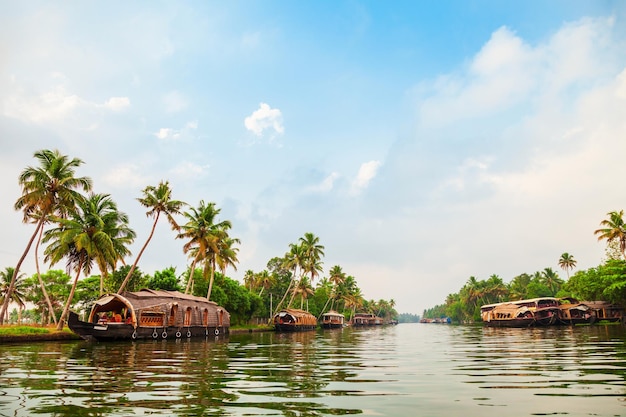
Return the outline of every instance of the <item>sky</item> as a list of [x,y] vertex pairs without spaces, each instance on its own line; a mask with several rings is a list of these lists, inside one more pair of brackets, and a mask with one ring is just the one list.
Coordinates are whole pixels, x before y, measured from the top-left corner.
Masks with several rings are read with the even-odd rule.
[[[0,0],[0,229],[0,268],[15,266],[34,229],[13,207],[21,192],[17,177],[26,166],[38,166],[32,154],[41,149],[54,149],[84,161],[76,175],[92,177],[95,192],[111,194],[137,234],[130,262],[146,239],[153,223],[137,200],[146,186],[168,180],[174,197],[196,208],[201,200],[214,202],[221,211],[218,219],[232,221],[231,236],[240,239],[237,270],[229,269],[226,274],[242,282],[245,270],[262,271],[272,257],[283,256],[307,231],[316,235],[324,247],[323,276],[336,264],[356,279],[366,299],[394,299],[398,312],[419,314],[459,291],[469,278],[486,279],[495,274],[507,282],[522,273],[532,273],[550,267],[566,278],[557,261],[565,251],[578,260],[576,270],[598,266],[605,258],[605,246],[593,233],[610,211],[626,209],[624,186],[626,143],[626,2],[620,1],[342,1],[258,1],[16,2]],[[162,221],[138,266],[146,274],[172,266],[181,274],[189,263],[174,232]],[[21,268],[28,275],[36,271],[32,252]]]

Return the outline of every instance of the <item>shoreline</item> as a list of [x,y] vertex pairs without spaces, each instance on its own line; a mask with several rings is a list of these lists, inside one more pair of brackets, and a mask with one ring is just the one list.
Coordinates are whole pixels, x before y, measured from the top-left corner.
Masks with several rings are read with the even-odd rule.
[[[35,342],[62,341],[69,341],[82,340],[81,337],[74,333],[69,331],[64,330],[62,331],[55,331],[47,333],[17,334],[9,335],[5,334],[0,336],[0,344],[22,343]],[[259,332],[273,331],[273,328],[260,327],[256,328],[234,328],[229,329],[229,334],[241,334]]]

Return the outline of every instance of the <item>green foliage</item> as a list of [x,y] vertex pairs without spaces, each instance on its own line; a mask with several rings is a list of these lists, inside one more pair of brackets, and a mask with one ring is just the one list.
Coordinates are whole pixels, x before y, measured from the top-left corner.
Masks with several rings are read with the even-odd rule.
[[[131,268],[128,264],[119,268],[109,275],[107,277],[105,281],[105,293],[114,293],[121,285]],[[125,291],[138,291],[147,286],[147,279],[139,268],[135,268],[128,282],[125,287]]]
[[182,291],[182,289],[179,278],[176,275],[176,271],[174,267],[171,266],[161,271],[155,271],[154,275],[148,278],[147,283],[147,287],[151,289],[157,290],[178,291]]
[[400,313],[398,316],[398,323],[416,323],[420,321],[421,317],[418,315],[406,313]]
[[[44,284],[57,318],[59,317],[63,307],[63,303],[69,295],[71,277],[62,270],[50,270],[40,275]],[[44,325],[50,323],[48,308],[36,274],[35,274],[25,280],[25,286],[26,300],[34,304],[37,315],[41,318]]]

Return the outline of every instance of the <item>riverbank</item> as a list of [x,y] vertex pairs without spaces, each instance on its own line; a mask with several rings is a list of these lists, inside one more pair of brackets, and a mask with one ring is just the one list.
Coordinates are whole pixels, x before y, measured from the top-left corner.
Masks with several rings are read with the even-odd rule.
[[[59,331],[54,328],[30,326],[7,326],[5,327],[0,327],[0,344],[13,343],[24,343],[35,342],[80,340],[81,338],[67,328],[61,331]],[[229,334],[239,334],[257,332],[274,331],[270,326],[252,326],[240,327],[236,326],[229,329]]]

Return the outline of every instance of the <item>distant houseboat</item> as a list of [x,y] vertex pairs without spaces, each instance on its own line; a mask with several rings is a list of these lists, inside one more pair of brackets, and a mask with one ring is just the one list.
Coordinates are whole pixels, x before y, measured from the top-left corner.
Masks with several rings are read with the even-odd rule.
[[352,326],[356,327],[373,326],[383,325],[383,319],[372,314],[368,313],[356,313],[353,318],[351,322]]
[[321,326],[327,329],[342,328],[344,325],[344,315],[332,310],[322,315],[322,321]]
[[273,318],[274,329],[279,332],[288,332],[312,330],[316,329],[317,325],[317,320],[315,316],[303,310],[295,309],[284,309],[275,314]]
[[154,339],[181,338],[214,336],[229,333],[230,315],[224,308],[204,298],[178,292],[143,289],[137,292],[127,292],[120,294],[110,294],[102,296],[94,303],[87,321],[81,321],[76,313],[70,312],[68,326],[72,331],[87,340]]

